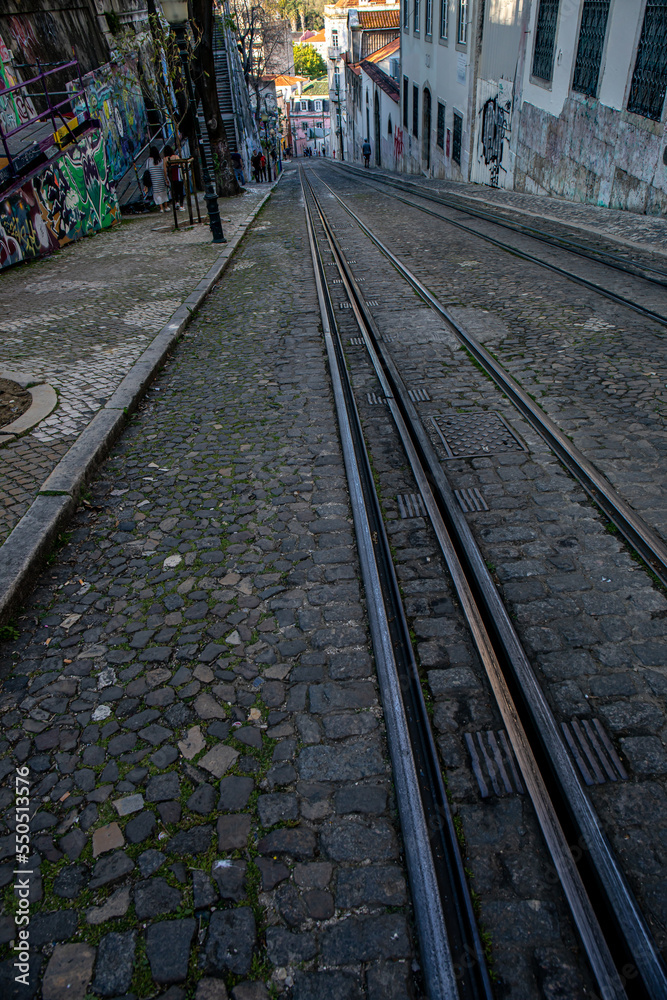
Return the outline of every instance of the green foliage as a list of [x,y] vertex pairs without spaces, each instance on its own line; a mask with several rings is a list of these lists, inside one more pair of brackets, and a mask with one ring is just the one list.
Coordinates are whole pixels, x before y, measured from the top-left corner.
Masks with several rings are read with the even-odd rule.
[[310,79],[315,79],[325,74],[327,70],[325,62],[313,46],[307,44],[293,45],[295,74],[307,77]]
[[0,642],[5,642],[14,640],[19,637],[19,629],[12,623],[8,623],[0,627]]

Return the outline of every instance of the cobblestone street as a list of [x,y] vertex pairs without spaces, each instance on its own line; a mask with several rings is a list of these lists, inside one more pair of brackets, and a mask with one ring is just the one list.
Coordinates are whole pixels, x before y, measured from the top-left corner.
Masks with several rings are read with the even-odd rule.
[[[0,371],[18,372],[28,377],[31,384],[48,383],[58,392],[57,408],[31,432],[7,444],[0,451],[3,469],[0,484],[0,542],[4,540],[28,507],[59,459],[107,400],[142,352],[220,255],[220,248],[211,244],[208,225],[187,227],[187,214],[181,213],[179,232],[173,232],[172,216],[128,217],[121,226],[72,245],[52,258],[2,274],[3,311],[0,320]],[[229,200],[222,206],[227,238],[232,238],[239,226],[267,191],[267,185],[253,186],[241,197]]]
[[[318,301],[299,173],[289,166],[108,456],[80,493],[79,504],[0,642],[0,996],[46,1000],[269,1000],[431,1000],[419,911],[389,737],[391,715],[382,685],[349,464]],[[664,353],[659,325],[455,230],[324,162],[307,168],[390,358],[402,377],[553,718],[648,932],[664,955],[667,939],[667,752],[665,592],[529,422],[323,186],[325,180],[519,380],[659,534],[665,535]],[[515,751],[509,745],[505,717],[412,464],[409,460],[335,255],[318,229],[325,273],[394,565],[446,793],[494,996],[501,1000],[596,997],[600,988]],[[59,406],[31,432],[0,450],[9,474],[6,531],[80,432],[218,256],[200,231],[159,233],[152,218],[79,243],[52,259],[2,276],[13,299],[4,317],[6,364],[58,388]],[[639,246],[648,258],[667,230],[665,222],[535,198],[466,191]],[[17,834],[15,780],[25,766],[31,783],[29,988],[15,981]],[[256,186],[242,200],[221,204],[227,235],[234,234],[268,189]],[[577,862],[587,849],[573,822],[565,843]],[[452,955],[458,981],[476,958],[464,949]]]
[[[19,759],[35,774],[34,866],[39,866],[31,942],[39,947],[31,996],[36,994],[40,965],[47,996],[60,998],[65,973],[97,995],[148,997],[176,982],[203,997],[222,998],[225,979],[234,1000],[262,1000],[268,983],[297,997],[408,997],[413,976],[410,916],[381,720],[365,624],[344,477],[325,369],[303,222],[294,212],[298,187],[293,173],[257,223],[98,479],[70,535],[18,623],[21,637],[3,648],[4,693],[2,699],[6,783]],[[14,935],[11,901],[13,834],[3,837],[4,948]],[[14,984],[11,958],[1,968],[2,997],[29,995]],[[272,260],[286,254],[293,283],[287,288]],[[5,783],[3,811],[12,794]]]

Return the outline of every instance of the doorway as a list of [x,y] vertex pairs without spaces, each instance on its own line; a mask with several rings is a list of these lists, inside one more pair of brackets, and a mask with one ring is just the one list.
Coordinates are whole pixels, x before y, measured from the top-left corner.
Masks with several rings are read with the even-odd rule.
[[380,145],[381,141],[380,116],[380,106],[378,94],[376,90],[374,97],[374,112],[375,160],[376,166],[381,167],[381,149]]
[[422,142],[422,166],[425,171],[430,171],[431,161],[431,95],[429,90],[425,87],[423,98],[423,119]]

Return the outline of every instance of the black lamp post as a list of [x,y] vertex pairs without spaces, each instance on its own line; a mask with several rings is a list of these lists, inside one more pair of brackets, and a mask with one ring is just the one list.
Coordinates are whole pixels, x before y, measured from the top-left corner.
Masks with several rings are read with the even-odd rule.
[[166,19],[175,33],[184,76],[188,103],[191,111],[196,141],[200,155],[205,193],[205,197],[213,243],[220,244],[227,242],[224,236],[217,198],[211,179],[198,121],[187,48],[186,27],[188,16],[188,7],[187,0],[162,0],[162,9]]

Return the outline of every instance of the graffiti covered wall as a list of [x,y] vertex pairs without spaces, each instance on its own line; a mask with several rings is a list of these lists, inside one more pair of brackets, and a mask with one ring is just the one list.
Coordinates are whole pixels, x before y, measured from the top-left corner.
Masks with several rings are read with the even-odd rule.
[[96,129],[84,134],[55,161],[41,168],[3,198],[0,204],[0,269],[47,254],[90,233],[120,222],[120,210],[108,169],[104,140],[101,132]]
[[[82,78],[91,115],[100,121],[104,138],[109,175],[114,182],[118,181],[132,165],[134,158],[148,141],[149,133],[146,111],[134,60],[128,59],[125,64],[107,63]],[[76,114],[82,114],[85,110],[85,101],[80,98],[72,104]],[[67,86],[70,91],[77,89],[78,82]]]
[[5,132],[9,132],[17,126],[35,116],[36,112],[32,100],[20,90],[7,94],[3,92],[20,82],[18,76],[13,68],[13,55],[7,48],[0,34],[0,124]]

